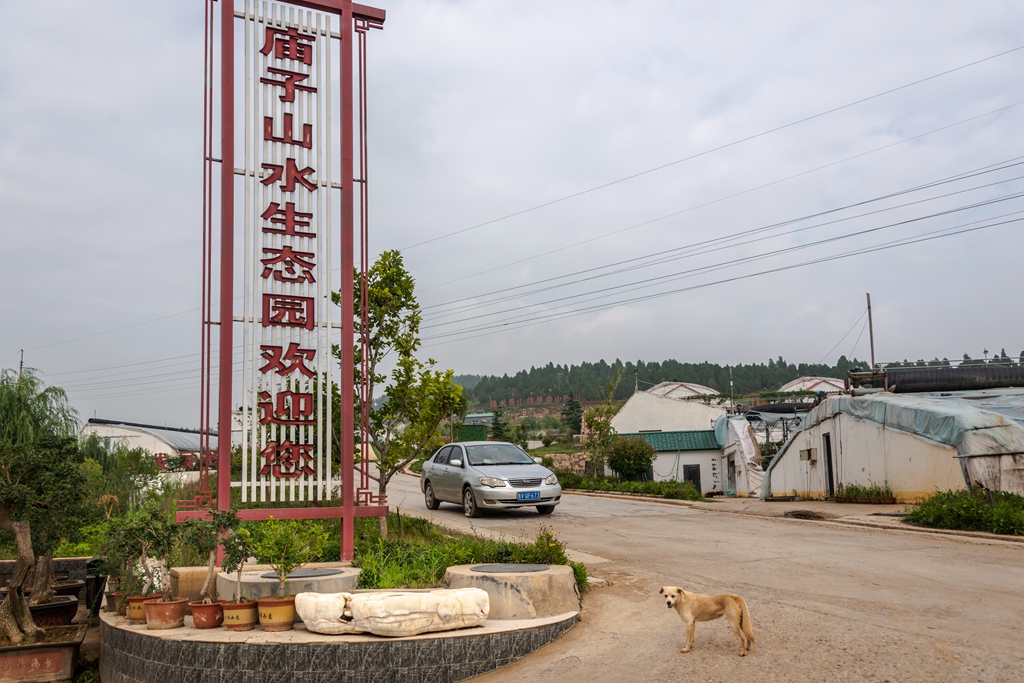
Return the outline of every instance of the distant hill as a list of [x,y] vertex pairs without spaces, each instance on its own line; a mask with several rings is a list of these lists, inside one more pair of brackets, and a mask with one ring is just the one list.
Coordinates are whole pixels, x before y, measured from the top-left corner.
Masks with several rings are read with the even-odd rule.
[[[519,371],[513,376],[486,376],[466,375],[456,376],[455,381],[465,388],[464,394],[471,407],[488,407],[491,400],[502,401],[513,397],[524,400],[530,397],[577,395],[581,401],[595,401],[604,398],[607,385],[615,379],[620,367],[624,368],[622,379],[614,394],[616,399],[627,399],[634,391],[634,367],[638,372],[641,390],[664,381],[690,382],[705,385],[724,393],[729,393],[729,367],[710,363],[682,363],[675,360],[656,362],[623,363],[618,359],[610,364],[603,359],[595,363],[587,362],[576,365],[557,365],[550,363],[543,367]],[[842,356],[835,366],[816,364],[790,364],[781,357],[762,364],[744,364],[732,366],[735,394],[745,394],[774,391],[791,380],[804,376],[819,376],[845,378],[847,371],[856,367],[867,368],[869,363]]]

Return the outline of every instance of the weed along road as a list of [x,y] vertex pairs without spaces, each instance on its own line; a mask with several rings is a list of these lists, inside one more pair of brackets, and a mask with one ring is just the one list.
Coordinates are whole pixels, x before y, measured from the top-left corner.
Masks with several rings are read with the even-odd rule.
[[[587,593],[581,623],[561,639],[525,659],[475,680],[606,681],[917,681],[1021,681],[1024,668],[1021,617],[1024,612],[1024,543],[861,527],[833,522],[772,518],[567,494],[553,515],[542,517],[531,508],[468,520],[454,504],[430,513],[424,506],[416,478],[395,476],[389,487],[389,500],[406,514],[428,517],[454,529],[532,538],[541,524],[553,526],[569,548],[580,553],[592,575],[610,582]],[[738,642],[724,619],[697,624],[694,648],[687,655],[679,652],[685,641],[682,621],[657,592],[662,585],[677,585],[700,594],[737,593],[749,603],[756,643],[747,657],[738,657]]]

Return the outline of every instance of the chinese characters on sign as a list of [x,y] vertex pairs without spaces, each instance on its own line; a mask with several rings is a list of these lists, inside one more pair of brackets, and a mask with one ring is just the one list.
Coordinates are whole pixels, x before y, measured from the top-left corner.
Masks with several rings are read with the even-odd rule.
[[[257,498],[257,485],[310,481],[330,455],[322,416],[318,425],[316,383],[325,351],[330,348],[324,309],[318,306],[329,287],[329,263],[321,263],[323,235],[318,234],[323,204],[314,193],[330,191],[321,184],[318,166],[330,168],[330,157],[321,153],[318,126],[322,91],[319,54],[329,52],[330,32],[322,31],[314,13],[277,13],[272,4],[270,13],[247,16],[258,73],[250,128],[252,148],[259,151],[245,165],[253,170],[253,213],[257,218],[253,259],[253,309],[260,328],[258,356],[252,343],[252,385],[248,391],[253,407],[246,446],[252,498]],[[318,493],[309,490],[310,497],[330,496],[330,492],[319,488],[322,478],[317,477]]]

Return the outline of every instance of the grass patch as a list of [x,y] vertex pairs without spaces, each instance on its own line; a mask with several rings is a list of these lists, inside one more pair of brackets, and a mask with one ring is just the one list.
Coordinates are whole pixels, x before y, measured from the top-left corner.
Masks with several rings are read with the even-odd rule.
[[696,501],[704,499],[691,482],[661,481],[636,482],[607,478],[598,479],[574,473],[558,472],[558,479],[563,489],[573,489],[589,491],[616,492],[637,494],[674,499]]
[[[388,518],[388,538],[381,538],[377,518],[356,519],[354,566],[361,568],[358,587],[382,589],[397,588],[431,588],[441,586],[446,569],[451,565],[493,563],[529,563],[555,565],[571,565],[581,592],[588,587],[587,571],[583,563],[570,563],[565,553],[565,548],[552,529],[542,526],[536,538],[531,542],[484,539],[469,535],[454,535],[446,533],[430,522],[420,518],[391,514]],[[336,560],[339,555],[337,521],[330,525],[334,529],[333,540],[323,552],[323,561]]]
[[930,527],[958,530],[983,531],[992,533],[1010,535],[1024,535],[1024,497],[1011,493],[996,491],[985,491],[979,489],[971,491],[966,490],[937,492],[908,513],[903,519],[908,522]]
[[855,484],[850,484],[842,485],[835,496],[836,499],[855,498],[893,498],[894,496],[891,488],[886,484],[881,485],[873,483],[867,486]]

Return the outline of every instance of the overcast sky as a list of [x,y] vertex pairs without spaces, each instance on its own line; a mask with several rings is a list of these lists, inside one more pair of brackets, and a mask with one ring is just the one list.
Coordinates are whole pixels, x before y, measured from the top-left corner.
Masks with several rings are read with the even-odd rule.
[[[1024,3],[993,1],[853,2],[445,2],[388,0],[386,27],[370,35],[369,106],[372,252],[401,248],[425,309],[423,352],[459,373],[510,373],[535,365],[604,359],[761,362],[773,356],[804,363],[870,354],[864,324],[865,292],[872,292],[877,357],[883,361],[1024,350],[1022,304],[1024,237],[1023,210],[1024,156],[1024,49],[778,130],[772,130],[1024,45]],[[65,386],[81,415],[190,427],[198,423],[202,1],[49,0],[5,4],[5,38],[0,44],[0,190],[3,244],[0,254],[0,367],[17,367],[19,348],[47,382]],[[982,169],[985,173],[814,218],[810,216]],[[921,237],[940,238],[826,262],[823,258]],[[578,194],[670,163],[666,168]],[[651,264],[658,254],[684,258]],[[713,241],[762,227],[744,238]]]

